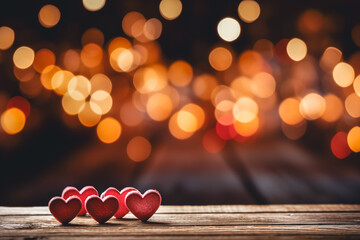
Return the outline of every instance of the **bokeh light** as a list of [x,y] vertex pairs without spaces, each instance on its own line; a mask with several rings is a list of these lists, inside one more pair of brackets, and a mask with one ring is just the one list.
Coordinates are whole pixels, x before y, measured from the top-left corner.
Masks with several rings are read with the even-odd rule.
[[348,133],[347,138],[347,142],[350,148],[353,152],[360,152],[360,127],[358,126],[354,126]]
[[47,65],[42,71],[40,75],[40,79],[41,83],[45,89],[50,90],[54,89],[52,83],[54,75],[59,71],[61,71],[61,70],[58,66],[52,65]]
[[46,67],[49,65],[54,65],[56,60],[55,54],[50,50],[45,48],[37,51],[35,54],[33,65],[34,69],[39,73],[41,73],[45,67]]
[[161,0],[160,4],[159,5],[159,9],[161,16],[167,20],[173,20],[177,18],[181,13],[182,9],[182,4],[180,0]]
[[351,150],[348,145],[347,140],[347,133],[345,132],[339,131],[341,132],[338,132],[332,137],[331,142],[331,150],[334,155],[335,156],[340,159],[343,159],[350,155],[351,151]]
[[208,100],[211,98],[211,94],[212,92],[218,84],[217,85],[217,81],[215,77],[209,74],[203,74],[196,77],[195,78],[193,82],[193,90],[196,96],[201,99],[204,100]]
[[301,100],[300,105],[300,112],[302,116],[306,119],[310,120],[314,120],[319,118],[324,114],[326,107],[326,103],[323,97],[316,93],[309,93]]
[[146,110],[151,119],[152,119],[156,121],[163,121],[167,119],[170,115],[173,109],[173,104],[170,97],[167,95],[163,93],[156,93],[151,96],[147,102],[146,106]]
[[19,133],[24,127],[25,126],[26,118],[25,114],[19,109],[17,108],[11,108],[6,110],[2,113],[0,118],[1,122],[1,126],[2,128],[7,134],[12,135]]
[[218,23],[217,29],[218,35],[225,41],[230,42],[234,41],[240,36],[241,28],[239,22],[233,18],[228,17],[223,19]]
[[50,28],[55,26],[60,20],[60,18],[61,14],[59,9],[55,6],[50,4],[47,4],[40,9],[38,16],[39,21],[42,26],[46,28]]
[[20,47],[14,52],[13,57],[13,61],[16,67],[21,69],[25,69],[31,66],[33,63],[35,56],[35,55],[34,51],[30,48],[26,46],[21,46],[23,47]]
[[97,135],[100,140],[101,141],[108,144],[115,142],[120,137],[122,130],[121,124],[116,119],[111,117],[107,117],[100,121],[100,122],[97,127]]
[[168,77],[172,84],[176,86],[182,87],[188,85],[191,81],[193,77],[193,70],[190,64],[184,61],[180,60],[178,60],[171,64],[168,71]]
[[251,82],[251,89],[254,95],[260,98],[268,98],[274,94],[276,86],[276,83],[274,77],[270,74],[265,72],[261,72],[261,73],[256,74],[253,78]]
[[304,41],[298,38],[292,38],[288,43],[286,47],[287,52],[290,58],[295,61],[300,61],[304,59],[307,53],[307,47]]
[[85,77],[81,75],[77,75],[70,80],[67,87],[68,87],[68,92],[71,97],[76,100],[81,100],[86,98],[89,96],[91,89],[91,84],[89,80]]
[[233,125],[234,127],[234,128],[238,134],[244,137],[249,137],[253,135],[258,131],[260,123],[258,116],[251,121],[247,122],[246,123],[235,120]]
[[341,61],[342,57],[342,53],[338,48],[332,47],[328,47],[324,52],[320,60],[320,67],[325,71],[330,71]]
[[84,8],[88,10],[89,11],[97,11],[103,8],[106,2],[106,0],[82,0],[82,1]]
[[256,102],[250,98],[246,97],[241,97],[243,98],[238,99],[234,105],[233,110],[233,114],[235,119],[240,122],[243,123],[247,123],[252,121],[257,117],[258,111],[258,106]]
[[1,26],[3,27],[0,27],[0,50],[5,50],[9,48],[13,45],[15,39],[15,35],[14,30],[9,27],[5,26]]
[[353,67],[349,64],[344,62],[340,62],[334,67],[333,72],[333,76],[335,83],[341,87],[346,87],[350,86],[353,82],[355,77],[355,73]]
[[[96,125],[99,122],[101,118],[101,114],[97,113],[98,112],[93,111],[93,107],[91,106],[89,102],[85,102],[81,110],[78,114],[78,118],[81,124],[86,127],[92,127]],[[97,109],[100,107],[96,108],[98,111],[102,111]]]
[[103,51],[101,47],[94,43],[90,43],[86,45],[85,45],[81,51],[80,57],[83,64],[88,67],[91,68],[98,66],[101,62],[103,57]]
[[182,140],[189,138],[193,135],[194,132],[187,132],[181,129],[179,125],[178,116],[178,112],[174,114],[173,114],[170,119],[168,125],[169,130],[172,136],[177,139]]
[[343,114],[344,110],[344,106],[343,103],[340,98],[333,94],[328,94],[323,98],[325,99],[326,107],[324,114],[322,115],[322,119],[328,122],[334,122],[338,120]]
[[224,71],[230,67],[232,63],[232,56],[231,52],[227,49],[222,47],[217,47],[210,52],[209,57],[209,62],[210,64],[215,70],[220,71]]
[[351,93],[345,100],[345,108],[347,112],[351,117],[355,118],[359,118],[360,116],[360,97],[355,93]]
[[149,157],[151,153],[151,143],[145,138],[141,136],[137,136],[133,138],[132,138],[127,145],[127,147],[126,149],[128,157],[132,160],[136,162],[140,162],[143,161]]
[[360,97],[360,75],[358,75],[355,79],[353,83],[353,87],[356,94]]
[[259,4],[255,1],[251,0],[244,0],[242,1],[241,1],[238,7],[238,13],[240,18],[245,22],[249,23],[253,22],[258,19],[258,18],[260,15],[260,8]]

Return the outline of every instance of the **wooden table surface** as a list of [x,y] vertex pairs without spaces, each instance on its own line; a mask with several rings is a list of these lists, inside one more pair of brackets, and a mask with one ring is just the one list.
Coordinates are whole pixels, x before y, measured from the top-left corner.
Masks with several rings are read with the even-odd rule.
[[112,218],[105,224],[99,225],[90,216],[77,217],[67,226],[60,225],[49,212],[47,207],[0,207],[0,239],[42,238],[59,239],[67,238],[96,239],[131,239],[139,237],[143,239],[256,239],[360,239],[360,205],[345,205],[337,204],[335,205],[229,205],[195,206],[161,206],[155,215],[146,223],[137,220],[133,215],[129,214],[120,220]]

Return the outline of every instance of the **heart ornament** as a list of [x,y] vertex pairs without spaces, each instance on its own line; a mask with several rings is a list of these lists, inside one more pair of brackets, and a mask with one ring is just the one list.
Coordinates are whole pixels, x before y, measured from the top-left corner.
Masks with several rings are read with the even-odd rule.
[[64,198],[60,197],[53,197],[49,202],[48,206],[51,213],[55,218],[58,221],[63,224],[67,224],[77,216],[80,211],[82,207],[82,203],[80,198],[77,196],[71,196],[65,200]]
[[117,198],[113,196],[107,196],[102,199],[98,196],[92,195],[87,198],[85,202],[85,207],[90,216],[99,223],[104,223],[110,219],[117,211],[119,207],[119,204]]
[[81,199],[82,205],[82,207],[78,215],[79,216],[85,215],[86,213],[85,205],[85,201],[89,196],[94,195],[98,196],[98,191],[92,186],[87,186],[81,189],[81,191],[78,191],[78,189],[74,187],[69,186],[64,189],[62,193],[62,197],[65,199],[67,199],[72,196],[77,196]]
[[109,188],[101,194],[101,197],[102,199],[107,196],[113,196],[117,198],[119,205],[119,207],[117,211],[114,215],[115,217],[119,219],[125,216],[129,211],[125,203],[125,198],[128,192],[132,191],[136,191],[138,190],[132,187],[127,187],[123,189],[119,192],[116,188],[112,187],[111,187]]
[[125,203],[128,208],[132,214],[136,216],[139,220],[143,221],[147,221],[157,210],[159,207],[161,203],[161,196],[159,192],[155,190],[151,189],[147,191],[142,195],[140,192],[136,191],[131,191],[126,195],[125,199]]

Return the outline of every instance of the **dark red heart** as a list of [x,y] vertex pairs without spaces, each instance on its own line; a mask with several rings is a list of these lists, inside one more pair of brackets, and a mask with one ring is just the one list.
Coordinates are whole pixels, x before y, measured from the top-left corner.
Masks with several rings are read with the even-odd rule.
[[94,195],[98,196],[98,193],[96,189],[92,186],[87,186],[81,189],[80,193],[77,188],[69,186],[65,188],[62,193],[62,197],[65,199],[69,198],[71,196],[78,196],[81,200],[82,203],[82,207],[78,215],[79,216],[85,215],[86,213],[85,205],[85,201],[89,196]]
[[116,197],[119,203],[119,207],[117,211],[114,215],[115,217],[119,219],[125,216],[129,211],[129,210],[125,204],[125,198],[127,193],[131,191],[136,191],[138,190],[132,187],[127,187],[121,190],[121,192],[120,192],[115,188],[111,187],[109,188],[101,194],[101,197],[102,199],[107,196],[112,196]]
[[98,196],[92,195],[87,198],[85,202],[85,207],[90,216],[98,222],[100,223],[104,223],[107,221],[117,212],[119,205],[117,198],[113,196],[107,196],[102,199]]
[[57,220],[61,223],[63,224],[67,224],[77,216],[82,207],[81,199],[77,196],[72,196],[65,200],[64,198],[60,197],[53,197],[49,202],[48,206],[51,213],[55,218]]
[[151,189],[145,192],[143,196],[141,193],[137,191],[132,191],[127,194],[125,198],[125,203],[129,210],[139,219],[143,221],[147,221],[157,210],[159,207],[161,203],[161,196],[159,192]]

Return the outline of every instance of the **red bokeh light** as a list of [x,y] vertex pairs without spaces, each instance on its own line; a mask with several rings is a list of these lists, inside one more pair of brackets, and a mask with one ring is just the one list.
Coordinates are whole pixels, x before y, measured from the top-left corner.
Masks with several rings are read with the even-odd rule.
[[337,133],[333,136],[333,137],[331,141],[331,148],[332,152],[337,158],[342,159],[343,159],[350,155],[351,151],[351,150],[348,145],[347,140],[347,133],[342,131]]

